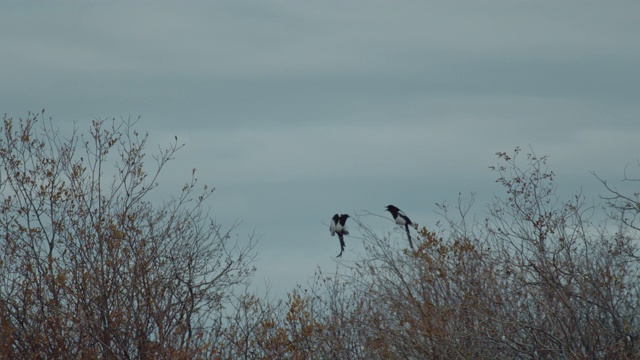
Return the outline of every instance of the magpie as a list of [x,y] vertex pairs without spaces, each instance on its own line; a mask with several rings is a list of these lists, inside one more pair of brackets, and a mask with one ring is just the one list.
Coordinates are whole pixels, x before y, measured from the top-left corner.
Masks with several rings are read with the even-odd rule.
[[393,205],[387,205],[386,210],[390,212],[395,221],[399,225],[404,225],[407,233],[409,243],[412,250],[413,250],[412,240],[410,236],[409,227],[412,223],[411,221],[400,209]]
[[330,226],[330,232],[332,237],[337,234],[340,242],[341,250],[340,254],[336,257],[341,257],[345,247],[344,236],[350,234],[347,230],[345,225],[346,221],[349,216],[348,214],[340,214],[342,215],[335,214],[332,219]]

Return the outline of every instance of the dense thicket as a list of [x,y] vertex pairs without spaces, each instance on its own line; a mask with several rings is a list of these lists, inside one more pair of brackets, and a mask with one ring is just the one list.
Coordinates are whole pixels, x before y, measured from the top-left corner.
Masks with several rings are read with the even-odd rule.
[[597,209],[586,207],[581,194],[563,200],[555,194],[554,173],[547,168],[547,158],[523,153],[517,148],[512,154],[498,153],[499,164],[491,167],[504,191],[488,207],[486,218],[468,217],[474,198],[460,198],[454,207],[439,205],[444,220],[434,230],[416,226],[418,248],[414,251],[407,249],[404,231],[379,235],[356,217],[355,221],[364,245],[364,253],[350,267],[342,263],[337,274],[327,276],[318,271],[315,282],[307,289],[295,289],[285,302],[260,301],[254,297],[245,297],[238,313],[251,315],[233,317],[227,330],[231,345],[221,349],[222,358],[363,359],[560,359],[640,359],[638,315],[640,311],[640,266],[637,216],[640,210],[637,194],[626,195],[614,191],[604,204],[609,223],[593,223],[588,220]]
[[177,142],[157,154],[152,172],[145,166],[146,136],[139,136],[132,121],[94,121],[87,135],[76,132],[63,137],[39,114],[30,114],[25,120],[4,119],[0,148],[0,358],[156,358],[289,359],[498,358],[509,359],[640,358],[638,318],[640,311],[640,252],[638,245],[640,204],[637,194],[624,194],[602,183],[609,195],[602,204],[609,221],[594,223],[592,213],[600,208],[586,208],[583,195],[563,199],[556,195],[555,175],[547,167],[547,158],[520,152],[498,153],[498,164],[492,168],[504,192],[498,193],[481,218],[469,216],[474,198],[460,198],[454,206],[439,205],[443,220],[433,228],[415,226],[415,250],[407,250],[404,229],[380,235],[367,226],[365,217],[354,216],[352,234],[362,239],[363,250],[353,262],[339,263],[335,273],[328,275],[318,269],[313,284],[293,289],[284,300],[233,291],[251,278],[254,236],[239,243],[211,219],[204,204],[213,191],[205,186],[197,191],[195,175],[176,195],[163,202],[149,200],[162,168],[180,148]]
[[178,193],[161,203],[158,197],[154,203],[150,197],[156,186],[159,173],[180,147],[176,142],[154,155],[155,167],[149,171],[145,166],[147,137],[136,132],[133,121],[93,121],[87,134],[76,131],[64,136],[39,114],[30,113],[26,119],[14,120],[5,116],[0,143],[0,358],[190,358],[201,354],[215,342],[212,329],[220,326],[221,308],[228,299],[233,285],[247,282],[254,270],[251,266],[253,238],[238,246],[223,229],[209,218],[205,203],[214,190],[205,186],[198,189],[194,170],[190,179]]

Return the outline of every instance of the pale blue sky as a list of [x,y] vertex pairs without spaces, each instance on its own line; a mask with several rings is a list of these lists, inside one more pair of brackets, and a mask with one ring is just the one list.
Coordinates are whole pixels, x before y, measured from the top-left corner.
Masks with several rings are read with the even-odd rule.
[[[434,202],[454,201],[458,193],[478,192],[480,212],[483,204],[498,189],[487,166],[495,163],[494,152],[532,146],[538,154],[549,154],[552,169],[557,173],[561,194],[570,194],[582,187],[593,197],[600,188],[588,171],[594,170],[613,181],[621,178],[624,166],[640,158],[640,1],[555,0],[551,1],[494,0],[462,0],[458,1],[135,1],[64,1],[60,2],[4,1],[0,7],[0,111],[16,118],[43,108],[61,127],[76,121],[82,128],[93,118],[141,116],[140,129],[149,131],[153,143],[169,143],[176,134],[187,145],[160,181],[165,189],[178,188],[196,166],[202,181],[217,187],[211,214],[225,224],[241,218],[240,236],[255,230],[262,234],[256,283],[271,282],[275,291],[285,291],[308,279],[318,265],[331,272],[339,243],[324,226],[333,214],[366,210],[381,214],[385,205],[393,202],[415,221],[430,227],[437,219]],[[347,238],[346,262],[362,247],[360,241]],[[394,225],[371,217],[372,225],[381,232],[392,230]]]

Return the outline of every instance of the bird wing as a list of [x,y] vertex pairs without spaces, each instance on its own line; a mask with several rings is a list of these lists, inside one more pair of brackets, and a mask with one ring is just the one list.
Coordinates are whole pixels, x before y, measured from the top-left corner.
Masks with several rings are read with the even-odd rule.
[[412,223],[408,216],[407,216],[403,214],[399,214],[398,218],[402,218],[404,222],[404,223],[400,225],[404,225],[406,224],[408,225],[412,225]]
[[330,230],[331,236],[334,236],[336,232],[339,232],[338,228],[339,224],[339,216],[340,215],[336,214],[332,217],[332,220],[330,224]]
[[340,217],[339,222],[339,226],[340,232],[344,235],[348,235],[349,233],[347,230],[346,226],[346,222],[348,218],[348,215],[344,214],[343,213]]

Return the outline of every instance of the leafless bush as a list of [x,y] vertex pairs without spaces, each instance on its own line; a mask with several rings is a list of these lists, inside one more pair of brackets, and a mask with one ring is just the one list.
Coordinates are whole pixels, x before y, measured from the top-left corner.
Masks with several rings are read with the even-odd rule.
[[[608,228],[592,222],[589,216],[595,210],[585,206],[584,198],[579,194],[567,200],[560,199],[555,192],[554,174],[547,168],[547,158],[529,154],[523,155],[517,148],[513,154],[497,153],[500,163],[493,168],[506,195],[498,194],[488,207],[485,221],[478,221],[468,216],[474,200],[461,197],[453,208],[441,203],[439,207],[444,220],[432,230],[417,226],[416,251],[405,248],[404,232],[379,235],[357,216],[353,218],[364,245],[364,254],[352,264],[345,263],[332,275],[319,274],[306,291],[298,289],[291,294],[285,313],[275,311],[270,320],[274,333],[282,334],[286,344],[277,355],[282,358],[333,358],[390,359],[456,358],[511,359],[639,358],[637,316],[639,309],[640,294],[637,234],[632,223],[621,221],[628,231],[611,233]],[[304,326],[291,326],[292,319],[301,319]],[[522,155],[527,162],[520,165]]]
[[50,122],[38,123],[43,114],[31,114],[18,122],[5,116],[0,144],[0,224],[2,231],[0,258],[0,281],[1,357],[29,358],[192,358],[205,351],[211,341],[211,327],[216,324],[216,317],[234,285],[246,282],[253,272],[251,264],[255,239],[251,238],[243,245],[231,239],[229,231],[211,221],[205,206],[214,189],[204,186],[198,190],[195,172],[177,195],[160,203],[149,199],[162,169],[181,147],[177,141],[154,156],[156,168],[150,171],[145,167],[147,137],[135,131],[135,121],[93,121],[88,134],[80,134],[78,130],[65,137]]

